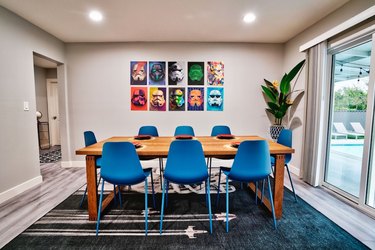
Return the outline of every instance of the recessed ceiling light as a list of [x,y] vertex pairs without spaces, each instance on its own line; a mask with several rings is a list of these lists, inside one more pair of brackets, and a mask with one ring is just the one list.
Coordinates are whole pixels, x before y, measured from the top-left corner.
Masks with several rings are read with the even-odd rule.
[[103,17],[102,13],[98,11],[91,11],[89,14],[90,19],[96,22],[98,22],[102,21]]
[[244,16],[243,20],[245,23],[249,23],[253,22],[256,18],[256,17],[253,13],[249,13]]

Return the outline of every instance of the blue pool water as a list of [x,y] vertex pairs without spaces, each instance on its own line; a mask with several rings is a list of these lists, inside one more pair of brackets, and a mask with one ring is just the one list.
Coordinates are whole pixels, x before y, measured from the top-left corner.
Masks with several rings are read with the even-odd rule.
[[331,145],[331,150],[332,150],[339,153],[350,155],[357,157],[362,158],[363,152],[363,144],[334,144],[336,145]]

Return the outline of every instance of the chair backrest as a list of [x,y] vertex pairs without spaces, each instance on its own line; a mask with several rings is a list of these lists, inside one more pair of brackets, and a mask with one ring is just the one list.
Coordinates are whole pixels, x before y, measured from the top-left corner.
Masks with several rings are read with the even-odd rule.
[[231,134],[231,131],[229,127],[225,125],[217,125],[212,128],[211,136],[216,136],[220,134]]
[[357,122],[352,122],[350,123],[356,133],[364,134],[365,132],[364,128],[362,127],[361,123]]
[[190,126],[177,126],[175,130],[174,136],[181,135],[188,135],[195,136],[194,129]]
[[94,144],[98,142],[97,141],[95,135],[92,131],[85,131],[84,134],[85,145],[86,147]]
[[[280,133],[280,134],[278,138],[277,143],[281,144],[288,147],[292,147],[292,131],[289,129],[283,129]],[[293,154],[286,154],[285,157],[285,164],[289,163],[291,159],[292,155]]]
[[120,185],[131,185],[139,183],[145,179],[145,175],[143,170],[138,156],[135,149],[134,145],[130,142],[107,142],[103,144],[102,159],[102,163],[101,170],[100,174],[103,179],[113,184]]
[[205,157],[203,151],[201,143],[197,140],[176,140],[172,142],[170,146],[165,168],[164,175],[166,179],[172,182],[180,184],[192,184],[202,182],[208,178],[208,173],[205,161]]
[[157,128],[154,126],[143,126],[139,128],[138,136],[139,135],[150,135],[156,137],[158,137],[159,136]]
[[263,179],[268,176],[271,172],[271,162],[269,146],[267,140],[248,140],[240,143],[238,150],[234,159],[232,167],[228,175],[230,179],[244,182],[255,181]]
[[333,123],[333,124],[337,132],[340,133],[347,134],[348,132],[344,124],[340,122],[337,122]]

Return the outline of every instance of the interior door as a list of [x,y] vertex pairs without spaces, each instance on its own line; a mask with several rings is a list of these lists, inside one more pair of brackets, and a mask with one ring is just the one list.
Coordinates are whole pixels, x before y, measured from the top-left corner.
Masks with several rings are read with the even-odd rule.
[[58,84],[57,79],[47,79],[47,94],[48,110],[48,114],[49,126],[50,132],[51,146],[58,145],[60,145],[59,116],[58,92]]

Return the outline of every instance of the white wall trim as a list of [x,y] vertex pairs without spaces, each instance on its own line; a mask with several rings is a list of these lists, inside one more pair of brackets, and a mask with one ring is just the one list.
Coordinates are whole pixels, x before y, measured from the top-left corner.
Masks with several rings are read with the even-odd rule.
[[37,185],[42,183],[42,176],[40,175],[36,177],[18,185],[1,193],[0,194],[0,204],[19,194],[20,194],[29,189]]
[[61,167],[64,168],[80,167],[86,167],[86,162],[84,161],[61,161]]
[[322,34],[313,39],[306,43],[300,46],[299,51],[302,52],[334,36],[341,32],[346,30],[359,23],[375,15],[375,6],[373,6],[353,17]]

